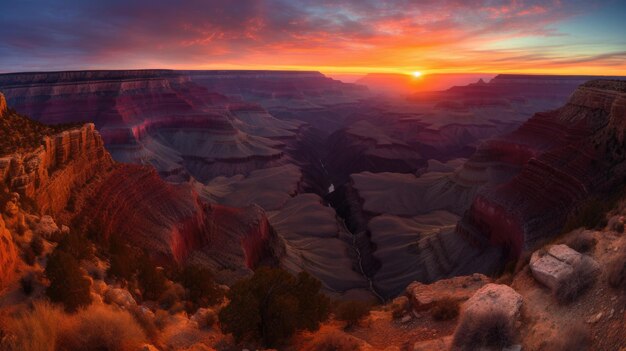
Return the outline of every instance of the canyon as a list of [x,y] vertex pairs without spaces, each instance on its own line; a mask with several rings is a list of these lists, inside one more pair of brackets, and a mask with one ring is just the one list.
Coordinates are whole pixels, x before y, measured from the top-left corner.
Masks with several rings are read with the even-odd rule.
[[[398,295],[413,281],[428,283],[444,278],[474,273],[497,274],[510,261],[558,233],[568,217],[588,199],[603,194],[623,180],[623,119],[625,111],[624,83],[610,78],[502,75],[442,91],[416,93],[407,97],[379,95],[362,85],[341,83],[317,72],[136,70],[22,73],[0,74],[0,90],[6,98],[3,116],[16,113],[45,124],[68,124],[65,130],[46,129],[40,146],[1,154],[0,174],[8,190],[35,204],[38,215],[50,215],[74,231],[93,231],[105,241],[116,235],[131,244],[149,250],[153,259],[163,265],[197,264],[211,268],[219,282],[229,285],[262,265],[280,266],[295,274],[304,270],[320,280],[327,293],[337,298],[388,300]],[[3,259],[14,257],[14,248],[6,247]]]

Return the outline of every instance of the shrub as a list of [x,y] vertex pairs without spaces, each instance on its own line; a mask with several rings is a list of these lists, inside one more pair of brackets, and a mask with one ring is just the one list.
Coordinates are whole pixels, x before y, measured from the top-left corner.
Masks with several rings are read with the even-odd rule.
[[222,301],[224,295],[221,289],[217,285],[214,280],[212,273],[206,268],[194,265],[190,265],[183,268],[180,278],[181,283],[189,292],[189,298],[191,302],[193,302],[195,308],[212,306]]
[[8,322],[7,330],[13,335],[12,342],[8,345],[4,345],[8,351],[54,351],[60,328],[64,320],[64,314],[60,309],[45,302],[38,301],[33,304],[33,309],[16,317]]
[[431,309],[431,315],[434,320],[441,321],[451,320],[456,318],[459,314],[460,310],[460,305],[459,301],[451,298],[447,297],[437,301]]
[[463,317],[454,334],[452,344],[452,350],[467,351],[477,350],[481,348],[488,348],[501,349],[514,343],[516,335],[514,325],[509,319],[507,315],[501,312],[488,314],[488,313]]
[[580,262],[573,267],[574,269],[573,273],[568,277],[560,281],[554,293],[558,301],[562,303],[570,303],[583,293],[594,283],[597,277],[597,270],[591,258],[587,256],[583,256]]
[[44,245],[43,238],[39,235],[35,235],[32,239],[30,243],[30,247],[35,256],[41,256],[44,250]]
[[564,242],[568,246],[573,249],[579,252],[587,252],[593,249],[597,242],[594,236],[593,231],[587,230],[578,229],[574,230]]
[[368,303],[360,301],[348,301],[339,303],[336,309],[335,314],[336,319],[341,320],[346,322],[345,328],[349,329],[357,325],[364,318],[369,314],[370,306]]
[[167,279],[162,268],[158,267],[150,260],[148,256],[144,254],[141,257],[139,264],[139,270],[137,278],[143,290],[143,298],[150,300],[157,300],[165,292]]
[[64,236],[60,241],[55,251],[63,251],[73,256],[77,260],[93,260],[95,256],[95,250],[93,244],[82,234],[74,233],[76,234],[68,234]]
[[320,293],[321,283],[305,273],[299,274],[297,278],[282,269],[259,268],[252,277],[244,279],[234,284],[228,292],[229,304],[220,311],[219,316],[222,332],[227,333],[232,333],[237,343],[245,340],[260,341],[268,347],[279,344],[289,337],[297,330],[305,329],[314,330],[318,328],[321,321],[327,318],[329,302],[327,297]]
[[24,262],[30,266],[34,266],[34,265],[36,262],[36,256],[33,251],[30,247],[28,247],[23,250],[22,255]]
[[619,255],[610,261],[607,266],[607,274],[608,282],[612,287],[617,288],[626,288],[626,250],[622,249]]
[[20,278],[20,285],[23,293],[29,297],[32,293],[34,289],[33,284],[33,279],[34,279],[32,275],[27,275]]
[[81,311],[72,317],[67,327],[59,337],[59,345],[61,350],[72,350],[95,351],[103,350],[112,351],[130,351],[139,350],[142,344],[146,343],[146,337],[142,329],[129,312],[120,310],[114,309],[106,305],[93,305],[88,308]]
[[107,272],[110,275],[127,280],[130,280],[140,267],[138,265],[140,256],[133,247],[123,242],[119,236],[111,236],[109,244],[110,266]]
[[323,337],[312,349],[315,351],[355,351],[360,350],[360,346],[358,342],[353,338],[343,333],[337,332],[335,331]]
[[611,205],[608,201],[603,201],[597,198],[592,198],[583,202],[578,209],[570,214],[567,219],[562,231],[564,233],[570,232],[581,227],[589,229],[593,229],[606,224],[606,212],[611,209]]
[[185,292],[184,288],[179,284],[170,284],[166,289],[161,295],[158,300],[161,307],[165,309],[169,309],[178,304],[180,304],[182,299],[184,298]]
[[555,339],[548,343],[546,351],[585,351],[590,349],[592,340],[589,328],[582,324],[581,322],[561,331]]
[[[609,219],[607,227],[608,226],[609,229],[619,233],[623,233],[624,231],[624,224],[619,218],[619,216],[614,216]],[[622,203],[621,205],[620,203],[620,207],[624,207],[624,203]],[[626,207],[621,210],[626,211]]]
[[91,303],[90,288],[90,280],[86,277],[81,269],[77,260],[71,255],[63,251],[56,249],[50,256],[45,270],[45,274],[50,281],[50,286],[46,289],[46,293],[52,301],[63,303],[67,311],[75,311],[80,307],[86,306]]

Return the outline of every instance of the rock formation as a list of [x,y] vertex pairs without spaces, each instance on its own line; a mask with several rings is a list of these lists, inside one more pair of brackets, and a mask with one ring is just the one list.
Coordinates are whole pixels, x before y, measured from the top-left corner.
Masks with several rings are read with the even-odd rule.
[[11,234],[5,225],[4,216],[0,216],[0,290],[3,290],[15,275],[14,269],[18,260],[18,254]]
[[505,247],[511,255],[515,256],[539,242],[557,234],[563,225],[568,214],[594,194],[611,189],[613,185],[621,183],[626,175],[625,171],[621,122],[626,114],[626,96],[624,92],[626,85],[623,81],[593,81],[578,88],[567,104],[558,110],[547,114],[537,114],[510,136],[487,144],[488,153],[505,164],[522,165],[518,174],[502,185],[490,187],[480,192],[458,226],[458,232],[471,240],[480,235],[491,243]]
[[6,113],[7,109],[7,105],[6,100],[3,94],[1,92],[0,95],[0,117],[4,115]]
[[69,130],[53,136],[45,136],[40,147],[33,151],[5,156],[0,159],[0,180],[6,184],[11,191],[15,191],[35,201],[41,213],[59,214],[67,205],[72,191],[112,165],[111,156],[106,152],[101,138],[93,124],[87,124],[80,128]]

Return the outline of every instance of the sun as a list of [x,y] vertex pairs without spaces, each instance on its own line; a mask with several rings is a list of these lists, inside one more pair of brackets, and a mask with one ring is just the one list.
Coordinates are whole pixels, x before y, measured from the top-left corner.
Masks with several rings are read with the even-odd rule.
[[418,78],[422,76],[422,73],[418,71],[415,71],[411,73],[414,78]]

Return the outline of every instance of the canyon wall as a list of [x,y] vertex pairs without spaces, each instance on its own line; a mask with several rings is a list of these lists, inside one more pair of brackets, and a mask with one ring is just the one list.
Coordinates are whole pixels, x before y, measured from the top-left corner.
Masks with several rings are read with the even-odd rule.
[[68,130],[56,135],[43,137],[42,146],[34,150],[9,155],[0,158],[0,180],[6,184],[10,190],[34,200],[42,214],[58,214],[66,207],[73,189],[82,186],[97,174],[105,172],[114,162],[104,148],[102,139],[93,124],[86,124],[80,128]]
[[626,169],[624,153],[624,120],[626,116],[626,81],[592,81],[579,87],[566,105],[553,113],[536,115],[511,136],[487,144],[484,154],[495,155],[501,160],[523,165],[520,172],[509,181],[497,186],[489,187],[479,193],[457,227],[457,232],[467,238],[482,236],[492,244],[504,247],[515,258],[524,250],[533,248],[537,244],[559,233],[568,215],[579,207],[589,197],[602,194],[623,183],[626,176]]

